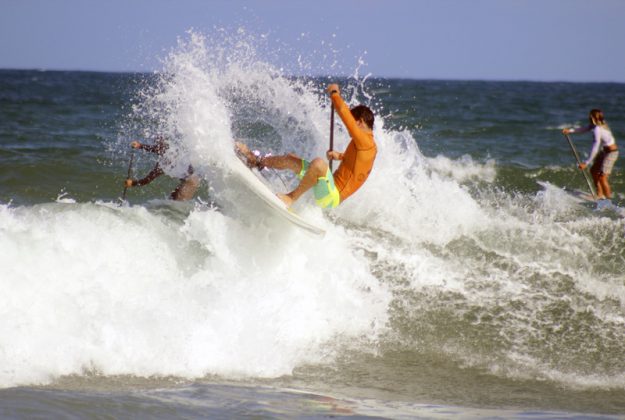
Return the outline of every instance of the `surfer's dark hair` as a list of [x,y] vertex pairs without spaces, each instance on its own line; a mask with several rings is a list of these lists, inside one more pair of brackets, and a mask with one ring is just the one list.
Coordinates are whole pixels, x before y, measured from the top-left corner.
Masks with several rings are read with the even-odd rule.
[[374,115],[370,108],[364,105],[358,105],[350,110],[352,114],[356,121],[361,120],[371,129],[373,129],[374,121]]

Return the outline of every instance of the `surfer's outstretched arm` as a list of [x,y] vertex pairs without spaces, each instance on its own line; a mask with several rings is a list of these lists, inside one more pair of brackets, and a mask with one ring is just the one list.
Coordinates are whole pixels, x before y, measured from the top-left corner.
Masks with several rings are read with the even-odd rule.
[[158,177],[163,175],[163,171],[158,164],[143,178],[138,180],[132,179],[127,179],[125,182],[125,187],[143,186],[148,184]]
[[130,144],[132,148],[136,149],[145,150],[145,151],[159,155],[163,155],[167,150],[169,146],[166,142],[163,137],[157,137],[155,143],[151,145],[145,144],[138,141],[132,141]]

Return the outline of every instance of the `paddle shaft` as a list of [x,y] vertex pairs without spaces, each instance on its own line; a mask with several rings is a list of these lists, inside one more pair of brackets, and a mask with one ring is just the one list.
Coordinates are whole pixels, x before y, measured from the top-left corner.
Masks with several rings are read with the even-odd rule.
[[[127,179],[130,179],[132,175],[132,167],[134,159],[134,149],[131,153],[131,156],[128,169]],[[126,194],[128,187],[126,186],[125,185],[122,196],[122,201],[125,201],[126,198]]]
[[[568,134],[564,134],[575,157],[577,162],[578,166],[582,163],[579,157],[579,155],[573,143]],[[588,177],[587,173],[583,170],[581,171],[586,181],[590,191],[594,199],[596,199],[596,195],[594,189],[590,180]]]
[[[332,102],[331,106],[330,127],[330,133],[329,150],[333,152],[334,138],[334,109],[334,105]],[[330,171],[332,171],[333,163],[333,159],[329,159],[329,165]]]

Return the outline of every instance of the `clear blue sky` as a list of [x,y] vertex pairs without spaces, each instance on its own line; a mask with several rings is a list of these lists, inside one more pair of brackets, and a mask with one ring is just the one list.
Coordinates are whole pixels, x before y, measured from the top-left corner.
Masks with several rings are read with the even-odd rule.
[[[148,71],[160,69],[159,61],[189,29],[208,34],[221,26],[233,31],[240,27],[264,40],[269,50],[274,49],[266,61],[289,69],[300,54],[314,63],[325,53],[340,59],[337,73],[351,74],[359,57],[363,57],[366,64],[359,73],[382,77],[453,79],[578,81],[608,81],[625,82],[625,0],[254,0],[0,0],[0,68],[55,69],[113,71]],[[311,74],[328,73],[326,63],[310,69]]]

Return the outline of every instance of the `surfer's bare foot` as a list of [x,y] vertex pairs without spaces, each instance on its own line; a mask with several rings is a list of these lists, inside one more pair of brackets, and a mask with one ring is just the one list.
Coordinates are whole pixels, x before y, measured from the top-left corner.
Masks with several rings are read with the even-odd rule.
[[251,168],[259,167],[259,160],[257,156],[251,151],[249,149],[245,144],[239,142],[235,142],[235,149],[237,153],[245,159],[246,165]]
[[285,204],[287,208],[290,208],[294,200],[287,194],[277,193],[277,195]]

